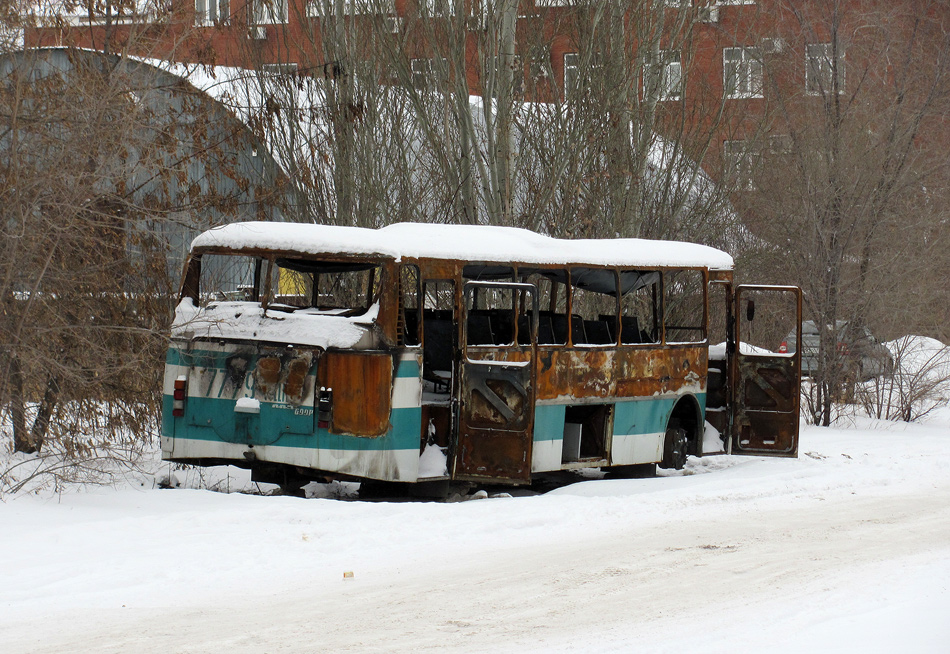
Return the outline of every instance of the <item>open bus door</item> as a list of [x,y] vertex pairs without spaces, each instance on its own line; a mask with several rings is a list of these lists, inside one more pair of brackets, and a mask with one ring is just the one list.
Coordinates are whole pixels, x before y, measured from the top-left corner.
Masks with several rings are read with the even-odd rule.
[[470,281],[464,287],[461,326],[462,353],[458,386],[459,399],[453,475],[454,479],[513,483],[530,483],[536,380],[534,367],[537,317],[537,297],[534,285],[521,283]]
[[778,354],[773,351],[787,333],[792,317],[801,343],[801,318],[802,306],[801,289],[789,286],[739,285],[736,289],[734,307],[736,346],[732,353],[731,376],[733,405],[730,450],[732,454],[766,455],[796,457],[798,452],[801,364],[800,347],[794,353]]

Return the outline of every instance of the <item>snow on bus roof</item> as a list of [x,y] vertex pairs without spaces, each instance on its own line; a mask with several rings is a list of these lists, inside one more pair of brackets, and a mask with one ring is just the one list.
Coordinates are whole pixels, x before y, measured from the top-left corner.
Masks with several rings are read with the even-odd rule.
[[307,254],[376,255],[397,260],[404,258],[429,258],[492,262],[513,262],[545,264],[561,263],[634,266],[705,267],[712,269],[733,269],[733,258],[721,250],[694,243],[637,239],[557,239],[519,228],[477,225],[397,223],[379,229],[294,223],[246,222],[230,224],[206,231],[193,240],[192,248],[263,249]]

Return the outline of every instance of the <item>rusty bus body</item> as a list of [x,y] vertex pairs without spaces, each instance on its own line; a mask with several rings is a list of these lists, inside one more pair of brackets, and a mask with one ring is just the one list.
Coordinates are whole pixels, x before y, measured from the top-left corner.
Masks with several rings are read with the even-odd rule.
[[[740,348],[744,323],[736,318],[741,305],[753,319],[755,297],[778,293],[792,297],[792,317],[800,326],[801,294],[793,287],[733,286],[732,258],[717,250],[698,245],[638,240],[567,241],[510,228],[403,224],[377,229],[244,222],[212,230],[195,239],[185,273],[166,363],[162,448],[165,460],[202,465],[231,464],[251,468],[254,478],[284,484],[333,479],[416,483],[478,482],[513,485],[530,483],[533,474],[586,467],[617,468],[646,464],[681,468],[688,454],[705,455],[704,433],[714,427],[728,453],[797,456],[800,356]],[[709,348],[710,292],[724,300],[725,346]]]

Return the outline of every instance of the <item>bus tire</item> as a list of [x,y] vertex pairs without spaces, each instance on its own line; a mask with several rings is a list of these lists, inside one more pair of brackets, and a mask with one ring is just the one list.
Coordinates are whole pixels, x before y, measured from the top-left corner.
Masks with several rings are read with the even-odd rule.
[[687,458],[687,451],[688,441],[686,431],[677,425],[671,424],[666,431],[663,458],[659,465],[660,468],[681,470],[685,465]]

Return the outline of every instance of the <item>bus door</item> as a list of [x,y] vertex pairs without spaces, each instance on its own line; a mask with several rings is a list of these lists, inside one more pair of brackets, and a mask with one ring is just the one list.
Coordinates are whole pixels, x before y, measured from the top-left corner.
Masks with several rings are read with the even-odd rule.
[[536,288],[531,284],[503,282],[470,281],[464,285],[461,327],[462,352],[458,388],[458,409],[453,478],[464,480],[516,483],[530,481],[535,395],[535,368],[534,364],[538,314]]
[[795,353],[776,353],[790,332],[796,332],[801,343],[801,317],[802,305],[801,290],[797,287],[783,286],[740,285],[735,289],[734,308],[737,347],[733,348],[730,374],[733,400],[731,454],[767,455],[796,457],[798,448],[800,399],[800,381],[801,361],[799,347]]

